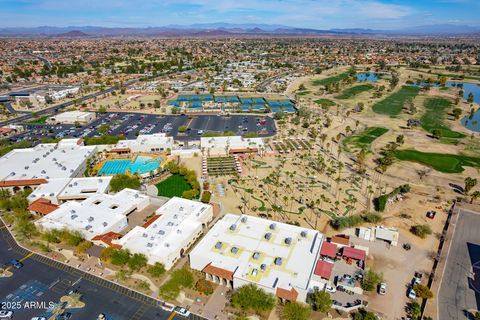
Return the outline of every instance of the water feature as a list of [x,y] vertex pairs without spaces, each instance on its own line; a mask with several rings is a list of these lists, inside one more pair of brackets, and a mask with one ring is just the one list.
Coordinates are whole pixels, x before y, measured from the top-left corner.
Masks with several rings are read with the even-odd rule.
[[356,77],[358,82],[369,81],[376,81],[382,78],[382,74],[380,74],[372,72],[363,72],[361,73],[357,73]]

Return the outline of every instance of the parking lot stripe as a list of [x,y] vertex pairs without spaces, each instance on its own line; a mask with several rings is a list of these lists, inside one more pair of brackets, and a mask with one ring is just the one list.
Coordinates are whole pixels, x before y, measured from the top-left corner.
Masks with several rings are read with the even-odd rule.
[[33,255],[33,252],[31,252],[25,256],[21,259],[20,258],[19,262],[23,262],[24,261]]
[[172,320],[175,315],[175,312],[171,312],[171,313],[167,320]]

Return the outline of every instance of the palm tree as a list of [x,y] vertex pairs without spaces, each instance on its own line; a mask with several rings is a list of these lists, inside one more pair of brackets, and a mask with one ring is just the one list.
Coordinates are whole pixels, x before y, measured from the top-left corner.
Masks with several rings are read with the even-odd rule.
[[472,204],[474,200],[475,200],[479,198],[480,198],[480,191],[474,191],[471,196],[471,198],[470,203]]

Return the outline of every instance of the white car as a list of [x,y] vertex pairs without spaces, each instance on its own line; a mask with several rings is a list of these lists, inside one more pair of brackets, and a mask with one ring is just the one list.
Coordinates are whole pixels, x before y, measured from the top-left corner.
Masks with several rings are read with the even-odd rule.
[[182,307],[176,307],[174,310],[174,312],[184,317],[189,317],[191,312],[186,309]]
[[13,315],[13,311],[7,310],[0,310],[0,319],[12,319]]
[[43,317],[35,317],[31,318],[31,320],[47,320],[47,318]]
[[413,300],[417,299],[416,298],[416,293],[413,288],[410,288],[408,292],[408,298],[412,299]]
[[387,289],[386,283],[383,282],[379,284],[378,293],[381,295],[385,295],[386,293],[386,287]]
[[329,293],[335,293],[337,291],[336,288],[327,284],[326,284],[324,288],[325,291]]

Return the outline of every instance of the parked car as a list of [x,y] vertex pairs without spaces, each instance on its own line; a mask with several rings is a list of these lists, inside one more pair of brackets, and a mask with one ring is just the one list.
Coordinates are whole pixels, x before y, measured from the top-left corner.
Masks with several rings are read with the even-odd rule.
[[415,272],[413,280],[413,285],[418,284],[420,284],[423,276],[421,273]]
[[105,320],[107,319],[105,314],[104,313],[100,313],[97,317],[97,320]]
[[189,317],[191,312],[186,309],[182,307],[177,307],[174,309],[175,313],[176,313],[184,317]]
[[47,320],[47,318],[45,317],[35,317],[31,318],[31,320]]
[[7,310],[0,310],[0,319],[12,319],[13,317],[13,311]]
[[19,269],[24,266],[23,265],[20,261],[19,261],[15,259],[11,259],[9,262],[9,264],[13,266],[14,268]]
[[416,298],[416,293],[413,288],[409,288],[408,293],[408,298],[409,298],[413,300],[417,299]]
[[72,316],[72,314],[68,312],[65,312],[59,315],[57,315],[56,320],[69,320]]
[[326,284],[324,288],[325,291],[329,293],[335,293],[337,291],[336,288],[327,284]]
[[385,295],[386,293],[386,289],[387,287],[385,282],[383,282],[379,284],[378,289],[378,293],[381,295]]
[[436,214],[436,211],[428,211],[426,216],[430,219],[434,219]]

